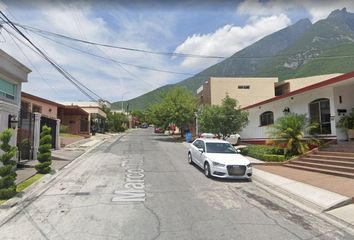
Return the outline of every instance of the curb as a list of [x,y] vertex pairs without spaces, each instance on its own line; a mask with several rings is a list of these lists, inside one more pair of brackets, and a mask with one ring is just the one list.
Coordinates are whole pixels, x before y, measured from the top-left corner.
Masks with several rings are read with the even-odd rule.
[[[33,202],[37,198],[50,188],[50,183],[52,183],[56,180],[59,180],[59,176],[64,176],[70,172],[70,167],[75,164],[79,164],[84,157],[97,147],[105,143],[106,141],[115,136],[111,136],[111,137],[104,139],[100,142],[94,145],[88,149],[82,154],[73,160],[68,164],[59,170],[55,170],[54,173],[48,174],[44,176],[38,181],[34,183],[23,191],[23,197],[16,196],[8,200],[0,206],[0,211],[4,210],[7,212],[0,213],[0,228],[7,222],[16,216],[23,209]],[[116,140],[119,140],[127,134],[123,134]],[[69,169],[66,171],[64,170]]]

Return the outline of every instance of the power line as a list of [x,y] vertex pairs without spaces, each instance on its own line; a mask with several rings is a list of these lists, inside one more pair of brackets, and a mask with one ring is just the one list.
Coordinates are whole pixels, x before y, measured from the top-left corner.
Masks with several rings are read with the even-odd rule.
[[195,75],[195,73],[178,72],[174,71],[166,70],[139,65],[129,63],[116,60],[117,59],[110,58],[95,54],[91,52],[86,51],[72,46],[55,40],[49,37],[45,36],[40,33],[34,33],[40,36],[56,43],[67,47],[86,54],[111,61],[120,64],[134,67],[136,68],[148,70],[160,72],[172,74],[184,75],[191,76]]
[[[103,99],[100,97],[91,90],[89,89],[76,79],[52,59],[51,59],[39,48],[24,34],[12,23],[2,11],[0,11],[0,14],[7,20],[7,24],[9,25],[18,33],[30,43],[30,45],[34,47],[43,58],[47,61],[60,73],[68,80],[77,87],[77,89],[85,95],[90,99],[94,101],[98,100],[94,98],[83,89],[84,88],[86,89],[101,99]],[[1,16],[0,18],[6,22]]]
[[217,59],[224,59],[228,57],[217,56],[207,55],[190,54],[186,53],[170,52],[166,52],[152,51],[143,49],[131,48],[113,45],[95,42],[76,38],[52,32],[21,24],[17,23],[14,23],[15,25],[33,32],[36,31],[47,35],[51,35],[57,37],[64,38],[70,40],[88,44],[100,46],[108,48],[112,48],[129,51],[159,55],[173,56],[176,57],[196,58]]
[[37,72],[42,80],[54,91],[57,96],[59,96],[58,92],[54,89],[44,77],[34,64],[32,62],[22,49],[11,34],[9,34],[10,33],[6,31],[15,44],[20,51],[30,64]]
[[[245,59],[264,59],[274,57],[286,57],[291,56],[297,54],[301,54],[302,52],[289,53],[285,54],[278,54],[266,56],[235,56],[225,57],[215,56],[201,55],[182,53],[175,53],[161,52],[145,50],[133,48],[122,47],[113,45],[98,43],[90,41],[79,39],[64,35],[55,33],[45,30],[40,29],[33,27],[24,25],[17,23],[13,23],[16,25],[24,29],[26,29],[32,32],[42,33],[40,36],[44,37],[42,34],[51,35],[55,37],[65,38],[66,39],[85,43],[95,45],[106,47],[115,48],[125,50],[140,52],[155,54],[165,55],[178,56],[186,57],[205,58],[209,58],[224,59],[228,58]],[[315,57],[308,57],[308,59],[313,59],[332,58],[336,58],[339,56],[321,56]],[[343,55],[343,57],[351,57],[351,55]]]

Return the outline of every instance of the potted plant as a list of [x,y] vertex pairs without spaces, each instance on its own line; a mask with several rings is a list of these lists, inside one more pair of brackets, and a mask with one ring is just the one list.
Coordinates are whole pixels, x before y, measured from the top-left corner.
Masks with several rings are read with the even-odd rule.
[[354,138],[354,111],[352,110],[353,111],[349,114],[341,117],[338,122],[337,125],[337,127],[342,129],[347,133],[348,139],[349,140],[352,138]]

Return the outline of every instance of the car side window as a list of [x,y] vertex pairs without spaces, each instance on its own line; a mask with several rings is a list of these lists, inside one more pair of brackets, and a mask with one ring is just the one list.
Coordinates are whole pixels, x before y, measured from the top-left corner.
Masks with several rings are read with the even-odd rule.
[[196,148],[200,148],[200,140],[198,140],[193,143],[193,144]]

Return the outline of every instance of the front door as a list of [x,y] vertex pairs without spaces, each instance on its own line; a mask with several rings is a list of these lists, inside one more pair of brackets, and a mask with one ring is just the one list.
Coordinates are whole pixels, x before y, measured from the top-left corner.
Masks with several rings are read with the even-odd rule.
[[310,119],[312,123],[317,123],[318,127],[315,129],[313,133],[320,134],[331,134],[331,130],[330,109],[330,103],[329,99],[325,98],[321,99],[318,99],[314,101],[309,104],[310,118]]

